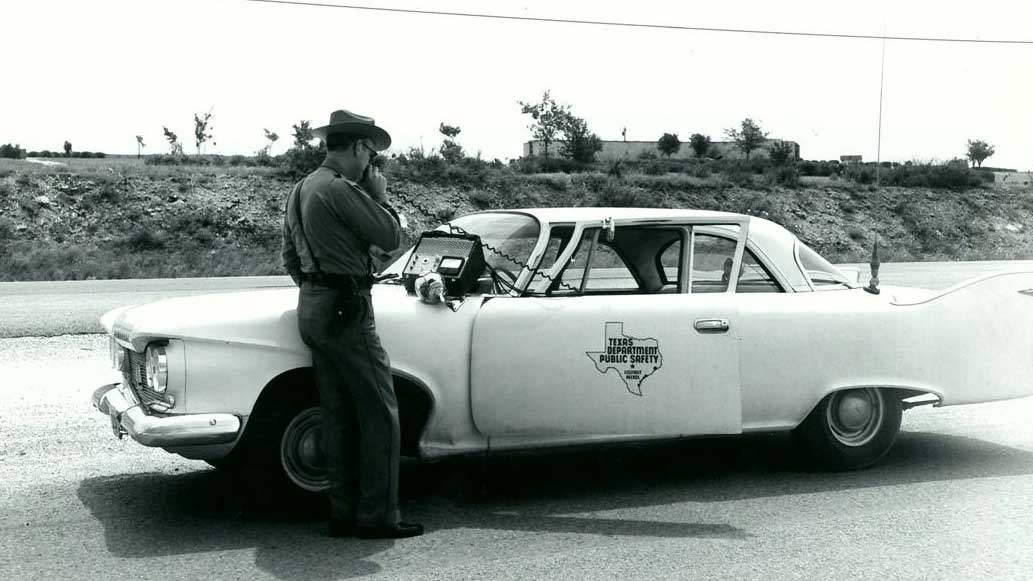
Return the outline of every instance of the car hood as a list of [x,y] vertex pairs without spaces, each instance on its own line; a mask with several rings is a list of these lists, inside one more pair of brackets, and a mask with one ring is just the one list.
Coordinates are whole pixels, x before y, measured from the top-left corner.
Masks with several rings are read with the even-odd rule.
[[[178,297],[115,309],[103,315],[100,321],[108,333],[134,350],[141,351],[154,339],[167,338],[220,342],[243,343],[276,348],[303,349],[297,326],[296,312],[298,289],[293,287]],[[404,305],[409,309],[415,298],[406,295],[404,287],[396,285],[376,285],[373,290],[375,307],[379,313],[397,310]]]

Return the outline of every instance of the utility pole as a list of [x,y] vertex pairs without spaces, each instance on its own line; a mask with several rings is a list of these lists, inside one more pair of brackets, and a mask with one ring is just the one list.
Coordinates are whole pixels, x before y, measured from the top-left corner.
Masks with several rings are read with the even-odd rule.
[[878,122],[877,145],[876,185],[878,188],[880,185],[881,157],[881,134],[883,106],[883,97],[885,58],[885,47],[886,43],[885,32],[885,22],[882,40],[880,72],[880,88],[879,101]]

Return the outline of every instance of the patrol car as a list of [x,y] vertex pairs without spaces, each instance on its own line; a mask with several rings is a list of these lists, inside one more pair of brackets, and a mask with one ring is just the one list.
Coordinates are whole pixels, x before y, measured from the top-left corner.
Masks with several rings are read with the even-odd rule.
[[[892,447],[904,410],[924,403],[943,407],[1033,395],[1033,273],[989,274],[940,291],[862,285],[859,274],[840,271],[783,227],[763,219],[731,213],[668,209],[556,208],[481,212],[458,218],[428,235],[385,270],[372,291],[378,330],[390,358],[399,403],[403,454],[426,459],[476,452],[768,431],[793,431],[816,462],[834,469],[862,468],[878,461]],[[111,311],[101,319],[110,336],[112,365],[122,372],[122,381],[97,388],[92,401],[109,419],[114,434],[220,467],[255,466],[300,491],[317,492],[328,487],[319,446],[320,418],[309,353],[297,332],[296,287],[170,299]]]

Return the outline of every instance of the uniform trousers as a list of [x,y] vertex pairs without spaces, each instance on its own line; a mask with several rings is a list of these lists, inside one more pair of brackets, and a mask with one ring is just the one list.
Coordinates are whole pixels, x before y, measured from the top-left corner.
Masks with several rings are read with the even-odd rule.
[[323,453],[330,483],[331,518],[354,520],[359,527],[378,527],[399,523],[398,486],[400,435],[397,401],[390,372],[390,362],[377,334],[369,289],[341,290],[307,282],[302,282],[298,304],[298,326],[302,339],[311,350],[323,421]]

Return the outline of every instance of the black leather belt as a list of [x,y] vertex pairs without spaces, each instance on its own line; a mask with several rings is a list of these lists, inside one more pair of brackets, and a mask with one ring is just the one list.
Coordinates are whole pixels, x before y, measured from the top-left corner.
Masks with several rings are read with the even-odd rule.
[[371,275],[355,275],[324,273],[303,273],[301,277],[302,281],[321,286],[347,291],[361,291],[370,289],[372,287],[373,279]]

